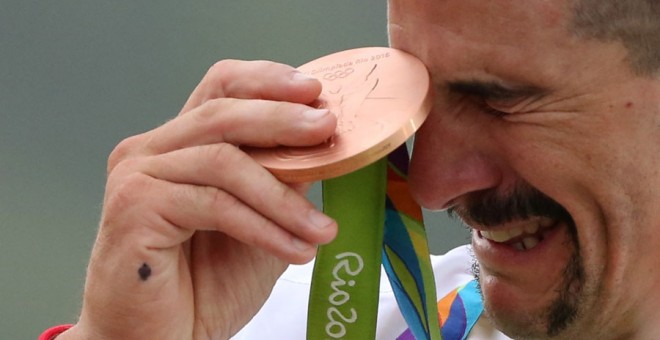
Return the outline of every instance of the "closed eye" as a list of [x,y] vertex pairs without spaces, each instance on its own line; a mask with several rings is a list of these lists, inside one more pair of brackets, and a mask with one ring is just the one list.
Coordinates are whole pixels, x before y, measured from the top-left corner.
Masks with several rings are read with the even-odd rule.
[[484,102],[482,106],[481,104],[481,109],[486,113],[493,116],[498,117],[502,117],[510,113],[502,111],[496,109],[485,103]]
[[[467,99],[474,104],[483,112],[496,117],[501,117],[512,113],[503,111],[497,109],[489,103],[500,103],[505,104],[517,102],[523,99],[532,96],[541,96],[547,91],[533,86],[508,86],[495,81],[466,80],[468,81],[450,81],[448,84],[449,93],[455,95],[459,95]],[[509,107],[509,104],[504,107]]]
[[497,118],[510,114],[511,113],[499,110],[490,105],[487,100],[477,96],[467,96],[466,100],[468,100],[476,106],[478,110],[484,113]]

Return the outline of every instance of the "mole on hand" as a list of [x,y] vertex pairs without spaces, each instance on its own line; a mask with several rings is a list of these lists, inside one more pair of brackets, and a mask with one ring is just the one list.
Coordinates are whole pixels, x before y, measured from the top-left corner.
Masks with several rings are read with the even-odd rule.
[[145,263],[143,263],[141,267],[138,269],[138,273],[140,278],[142,281],[146,281],[150,276],[152,271],[149,265]]

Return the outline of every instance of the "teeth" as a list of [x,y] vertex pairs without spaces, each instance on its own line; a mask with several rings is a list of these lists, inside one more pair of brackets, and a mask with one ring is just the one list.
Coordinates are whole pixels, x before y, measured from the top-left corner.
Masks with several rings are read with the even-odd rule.
[[482,236],[490,240],[497,242],[503,242],[507,241],[512,238],[510,237],[508,232],[506,231],[492,231],[488,232],[483,230],[482,235]]
[[537,232],[539,228],[540,227],[538,223],[534,223],[525,226],[524,229],[527,234],[533,234]]
[[529,250],[535,247],[540,243],[540,239],[536,237],[532,236],[527,236],[521,241],[517,242],[513,244],[512,245],[513,248],[519,251],[522,251]]
[[526,235],[521,242],[517,242],[513,245],[515,249],[522,250],[518,248],[529,249],[535,247],[541,240],[533,235],[538,233],[540,229],[544,229],[552,226],[556,224],[555,220],[548,218],[541,218],[528,224],[521,226],[510,228],[508,230],[480,231],[482,237],[498,243],[503,243],[518,237],[524,234]]
[[527,250],[534,248],[540,241],[537,237],[529,236],[527,237],[525,237],[522,242]]
[[555,220],[546,217],[539,219],[539,225],[541,228],[545,228],[550,227],[555,224]]
[[509,239],[511,239],[520,236],[524,232],[523,228],[514,228],[508,231]]

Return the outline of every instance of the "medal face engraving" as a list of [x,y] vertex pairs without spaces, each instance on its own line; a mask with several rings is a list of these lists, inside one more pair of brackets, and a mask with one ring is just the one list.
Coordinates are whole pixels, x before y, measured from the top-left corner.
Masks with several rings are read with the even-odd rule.
[[300,71],[321,81],[323,88],[321,95],[314,104],[317,108],[326,108],[337,117],[337,128],[335,134],[320,146],[304,147],[246,148],[247,153],[283,182],[310,182],[344,175],[367,165],[385,156],[407,140],[416,131],[426,118],[432,105],[429,74],[424,65],[416,58],[404,52],[390,48],[372,47],[345,51],[323,57],[299,67]]

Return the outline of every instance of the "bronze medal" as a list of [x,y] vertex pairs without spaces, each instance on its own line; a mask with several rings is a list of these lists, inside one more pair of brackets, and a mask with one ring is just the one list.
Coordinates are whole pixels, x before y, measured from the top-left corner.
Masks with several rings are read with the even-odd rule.
[[337,129],[333,137],[321,145],[306,147],[251,148],[245,151],[283,182],[309,182],[336,177],[355,171],[385,156],[406,141],[420,126],[426,118],[432,105],[432,95],[428,72],[423,63],[409,53],[389,48],[371,47],[343,51],[320,58],[299,67],[300,71],[316,78],[322,82],[323,90],[317,101],[317,108],[327,108],[338,117]]

